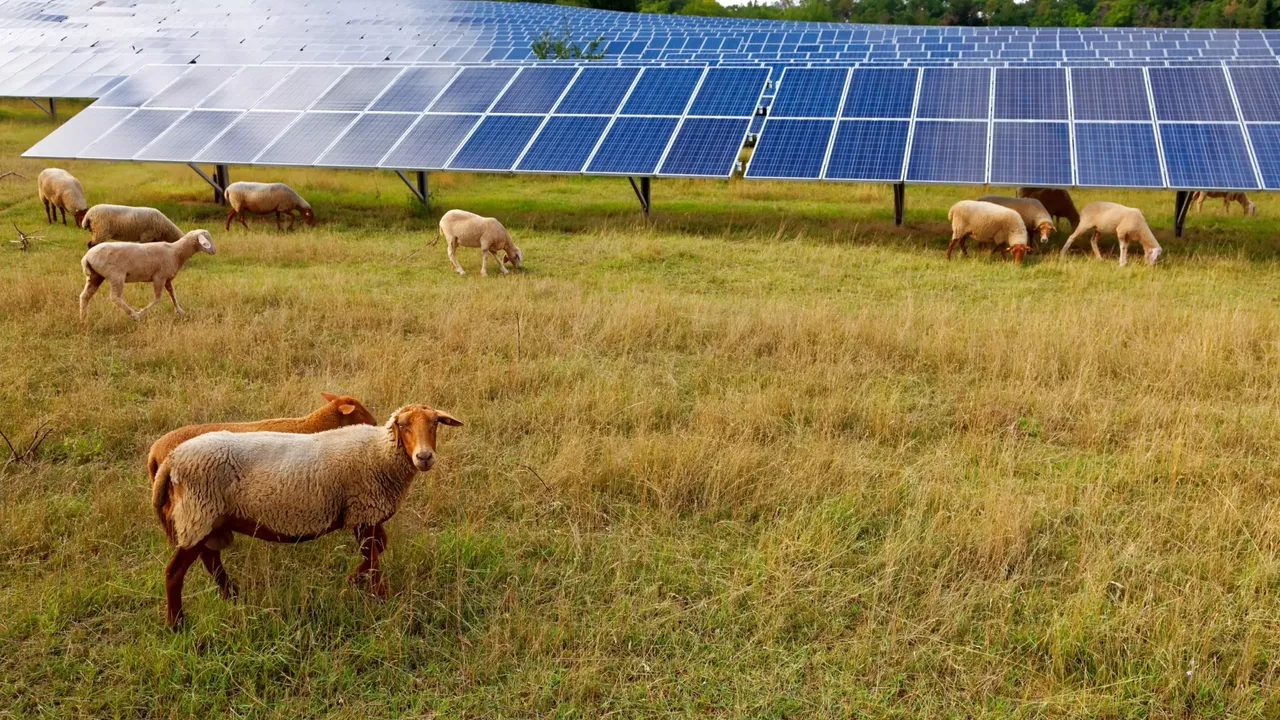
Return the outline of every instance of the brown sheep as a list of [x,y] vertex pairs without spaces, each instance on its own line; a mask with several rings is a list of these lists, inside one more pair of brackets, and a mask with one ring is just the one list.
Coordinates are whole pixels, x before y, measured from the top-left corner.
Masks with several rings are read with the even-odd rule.
[[1052,216],[1056,224],[1061,217],[1067,219],[1073,232],[1078,227],[1080,216],[1067,190],[1055,188],[1044,188],[1022,187],[1017,190],[1017,198],[1032,198],[1040,201]]

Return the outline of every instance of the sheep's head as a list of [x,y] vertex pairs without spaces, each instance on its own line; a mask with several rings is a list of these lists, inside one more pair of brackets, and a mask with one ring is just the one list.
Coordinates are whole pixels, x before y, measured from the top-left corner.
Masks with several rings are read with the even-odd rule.
[[299,211],[305,223],[309,226],[314,227],[316,224],[316,220],[313,211],[310,207],[301,207]]
[[1037,229],[1039,233],[1039,240],[1040,244],[1047,244],[1054,229],[1054,225],[1049,222],[1041,222]]
[[185,237],[194,237],[198,247],[201,251],[211,255],[215,253],[215,248],[211,238],[211,234],[206,229],[197,229],[189,232]]
[[321,392],[322,397],[329,402],[324,408],[335,414],[337,427],[343,427],[353,425],[376,425],[376,418],[356,399],[349,396],[340,396],[325,392]]
[[1247,216],[1251,216],[1255,214],[1256,210],[1255,204],[1251,201],[1247,201],[1244,210],[1244,214]]
[[450,415],[426,405],[410,405],[397,410],[388,422],[387,427],[394,433],[398,448],[405,453],[417,470],[425,472],[431,469],[435,461],[436,434],[438,425],[462,426],[463,423]]
[[516,268],[520,267],[522,260],[522,254],[519,248],[513,243],[509,242],[507,246],[504,250],[504,262],[511,265]]
[[1156,247],[1145,250],[1144,254],[1147,265],[1155,265],[1162,252],[1162,248]]
[[77,227],[81,227],[83,223],[84,218],[88,211],[87,207],[77,210],[74,212],[75,224]]
[[1021,264],[1026,253],[1030,251],[1029,245],[1024,244],[1014,244],[1009,247],[1015,263]]

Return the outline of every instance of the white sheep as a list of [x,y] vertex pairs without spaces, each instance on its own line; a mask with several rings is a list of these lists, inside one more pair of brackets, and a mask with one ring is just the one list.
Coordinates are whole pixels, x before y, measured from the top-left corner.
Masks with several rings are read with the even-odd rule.
[[1196,204],[1198,213],[1203,212],[1203,203],[1206,198],[1222,198],[1224,205],[1224,212],[1230,213],[1231,202],[1238,202],[1241,206],[1245,216],[1253,216],[1257,210],[1255,204],[1242,192],[1196,191],[1190,202]]
[[1055,223],[1049,212],[1039,200],[1032,198],[1018,198],[1003,196],[988,195],[978,198],[978,202],[987,202],[1009,208],[1019,213],[1023,220],[1029,235],[1038,232],[1040,244],[1048,243],[1051,234],[1055,228]]
[[92,232],[93,236],[88,243],[88,248],[109,241],[144,243],[160,242],[171,243],[183,238],[183,232],[159,210],[148,207],[138,207],[104,204],[98,204],[88,210],[80,226]]
[[245,229],[249,229],[244,217],[245,212],[260,215],[275,214],[278,229],[281,229],[281,213],[287,214],[291,220],[287,229],[292,230],[296,220],[294,213],[298,212],[309,226],[314,226],[316,221],[310,204],[288,185],[277,183],[236,182],[227,186],[224,195],[230,208],[226,220],[225,229],[229,231],[232,219],[237,218]]
[[971,236],[980,244],[991,242],[1003,253],[1007,245],[1016,262],[1021,263],[1025,254],[1029,250],[1027,231],[1022,217],[1014,210],[987,202],[971,201],[961,201],[954,204],[947,213],[952,225],[952,236],[945,255],[949,261],[954,246],[959,243],[962,254],[967,256],[966,238]]
[[[446,239],[448,256],[454,270],[459,274],[466,274],[456,259],[456,250],[459,246],[480,248],[482,255],[481,275],[487,275],[486,257],[492,254],[503,274],[509,273],[504,263],[510,262],[516,269],[521,266],[522,254],[503,225],[497,219],[484,217],[462,210],[454,209],[445,213],[439,221],[437,237],[442,233]],[[498,251],[504,252],[504,257],[499,257]]]
[[1087,204],[1081,211],[1079,224],[1062,248],[1061,254],[1063,258],[1076,238],[1092,230],[1091,245],[1096,259],[1102,258],[1097,241],[1103,233],[1116,235],[1120,246],[1119,265],[1126,266],[1129,242],[1136,240],[1143,246],[1147,265],[1154,265],[1163,251],[1140,210],[1115,203],[1099,201]]
[[[111,286],[111,299],[134,319],[138,319],[160,300],[162,287],[167,291],[178,314],[184,313],[177,300],[171,282],[188,259],[199,251],[214,255],[215,249],[208,230],[198,229],[188,233],[175,242],[142,244],[119,242],[102,243],[93,247],[82,257],[81,265],[86,278],[85,286],[80,296],[80,323],[82,330],[86,321],[88,304],[105,279]],[[124,283],[138,283],[149,282],[153,284],[154,300],[145,307],[136,311],[128,305],[123,296]]]
[[68,211],[72,211],[74,224],[79,227],[84,218],[88,208],[81,183],[67,171],[57,168],[47,168],[38,175],[38,195],[45,209],[48,223],[53,225],[61,209],[62,224],[67,226],[66,215]]
[[374,591],[384,595],[387,589],[378,569],[378,557],[388,542],[382,525],[396,513],[416,473],[428,471],[435,462],[437,425],[462,426],[462,421],[426,405],[411,405],[398,409],[383,426],[355,425],[308,435],[272,432],[213,432],[184,441],[159,466],[152,489],[152,504],[169,542],[177,548],[165,572],[168,623],[176,626],[182,615],[182,586],[185,573],[196,558],[201,558],[226,598],[236,591],[222,566],[220,552],[231,544],[235,532],[274,542],[300,542],[344,528],[353,531],[363,558],[348,578],[356,582],[368,573]]

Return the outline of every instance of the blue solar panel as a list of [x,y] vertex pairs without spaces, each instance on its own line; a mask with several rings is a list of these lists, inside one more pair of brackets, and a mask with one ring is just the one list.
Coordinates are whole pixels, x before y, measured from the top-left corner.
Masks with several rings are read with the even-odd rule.
[[322,66],[320,67],[298,67],[292,73],[265,96],[253,109],[258,110],[265,109],[286,110],[305,110],[329,87],[343,74],[344,68],[338,67]]
[[905,120],[846,120],[839,123],[825,175],[825,179],[898,182],[902,177],[909,122]]
[[928,68],[923,71],[917,111],[917,118],[958,119],[987,119],[989,112],[990,82],[990,70],[985,68]]
[[210,139],[232,124],[242,113],[238,111],[194,111],[182,118],[135,157],[140,160],[175,161],[188,161],[209,143]]
[[907,176],[907,180],[925,182],[984,183],[985,179],[987,144],[987,123],[980,122],[917,121],[914,129]]
[[231,109],[247,109],[252,107],[269,91],[289,73],[290,67],[251,66],[244,68],[235,76],[234,80],[217,89],[200,103],[199,107],[204,108]]
[[364,111],[401,72],[401,68],[385,67],[355,67],[349,71],[309,109],[315,110],[334,111]]
[[1229,71],[1244,120],[1251,122],[1280,122],[1280,67],[1232,67]]
[[746,177],[763,178],[818,179],[821,175],[834,123],[834,120],[792,120],[771,118],[766,123],[749,162]]
[[521,69],[520,73],[491,110],[496,113],[522,113],[545,114],[551,111],[566,87],[577,72],[577,68],[567,67],[527,67]]
[[405,169],[430,170],[443,168],[455,151],[479,121],[480,115],[426,114],[406,134],[399,143],[380,163],[380,167]]
[[996,72],[994,110],[996,119],[1015,119],[1068,120],[1066,78],[1065,70],[1057,68],[998,68]]
[[617,118],[609,130],[588,167],[588,172],[634,175],[652,175],[656,168],[679,119],[666,117],[642,117],[622,116]]
[[625,115],[682,115],[703,73],[703,68],[667,67],[647,67],[644,71],[620,112]]
[[260,164],[291,165],[311,165],[329,145],[359,115],[355,113],[306,113],[291,126],[255,160]]
[[852,72],[842,116],[848,118],[911,118],[919,71],[912,69],[887,68],[883,69],[869,69],[855,68]]
[[468,113],[485,111],[502,91],[516,72],[516,68],[508,67],[466,67],[458,74],[450,85],[435,101],[430,107],[431,112],[459,112]]
[[563,172],[576,173],[581,171],[608,124],[609,118],[605,116],[552,116],[545,124],[519,163],[517,170],[532,172]]
[[1182,189],[1245,189],[1259,187],[1239,125],[1217,124],[1162,124],[1160,128],[1161,139],[1170,187]]
[[750,117],[754,114],[769,74],[766,68],[709,68],[688,114],[694,116]]
[[102,159],[130,159],[145,146],[184,115],[184,110],[155,110],[143,109],[134,113],[80,152],[80,157]]
[[450,162],[449,169],[506,171],[512,168],[532,136],[543,122],[541,117],[522,115],[487,115]]
[[324,156],[317,160],[317,165],[339,167],[376,167],[379,161],[412,124],[417,116],[407,113],[364,114],[352,125]]
[[1074,127],[1078,168],[1077,183],[1082,186],[1163,187],[1164,183],[1160,167],[1153,127],[1148,123],[1076,123]]
[[791,117],[834,118],[839,110],[848,70],[844,68],[788,68],[784,73],[769,111],[771,117],[784,118]]
[[1161,121],[1233,121],[1238,120],[1222,68],[1150,68],[1149,75],[1157,117]]
[[1071,76],[1074,119],[1081,120],[1149,121],[1152,117],[1143,71],[1138,68],[1071,68]]
[[990,183],[996,184],[1042,186],[1068,186],[1072,184],[1070,134],[1069,125],[1064,122],[996,122],[993,129]]
[[1258,124],[1247,126],[1255,156],[1257,159],[1264,187],[1268,189],[1280,189],[1280,124]]
[[660,175],[716,177],[730,177],[736,162],[750,121],[746,118],[691,118],[686,118],[678,130],[660,170]]
[[598,114],[609,115],[614,114],[634,82],[638,72],[638,68],[602,67],[584,67],[554,111],[558,114]]
[[456,67],[412,67],[407,69],[383,94],[370,109],[376,111],[422,112],[444,88],[458,71]]

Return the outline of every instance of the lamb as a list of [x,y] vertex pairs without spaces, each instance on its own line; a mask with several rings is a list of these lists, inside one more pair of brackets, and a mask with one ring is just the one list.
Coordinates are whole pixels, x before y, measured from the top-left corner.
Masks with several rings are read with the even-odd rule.
[[316,221],[310,204],[288,185],[278,183],[236,182],[227,186],[224,195],[230,208],[226,220],[225,229],[229,231],[232,219],[237,218],[245,229],[249,229],[243,215],[247,212],[259,215],[275,214],[278,229],[281,229],[281,213],[287,214],[291,220],[287,229],[292,230],[296,220],[294,213],[298,212],[309,226],[314,226]]
[[1016,193],[1018,198],[1030,198],[1039,200],[1054,219],[1055,224],[1062,218],[1066,218],[1069,222],[1072,232],[1077,228],[1080,216],[1069,193],[1065,189],[1024,187],[1018,189]]
[[[483,217],[466,211],[455,209],[444,214],[439,221],[437,239],[443,234],[447,242],[447,253],[453,269],[459,274],[466,274],[456,259],[456,250],[459,246],[480,248],[482,255],[481,276],[487,276],[487,256],[492,254],[503,274],[509,273],[504,263],[510,263],[518,269],[522,261],[521,251],[514,243],[505,227],[496,219]],[[500,249],[505,257],[499,258],[498,253]]]
[[1029,250],[1027,230],[1022,217],[1014,210],[987,202],[971,201],[960,201],[953,205],[947,215],[952,224],[952,238],[947,248],[946,256],[949,261],[954,247],[958,242],[962,252],[967,257],[966,238],[971,235],[981,244],[990,241],[1004,253],[1005,245],[1012,253],[1016,262],[1021,263],[1024,255]]
[[183,232],[160,211],[154,208],[99,204],[89,209],[80,224],[84,229],[92,231],[93,235],[88,244],[90,248],[107,241],[146,243],[159,242],[172,243],[183,237]]
[[1203,211],[1203,203],[1206,198],[1222,198],[1224,205],[1224,212],[1230,213],[1231,202],[1238,202],[1241,206],[1245,215],[1250,216],[1254,215],[1256,210],[1255,204],[1249,200],[1246,194],[1241,192],[1196,191],[1190,201],[1196,204],[1198,214]]
[[67,226],[66,213],[69,209],[73,214],[74,224],[79,228],[88,208],[81,183],[67,171],[57,168],[47,168],[38,175],[38,195],[45,209],[48,224],[54,224],[60,209],[62,216],[62,225]]
[[[215,250],[208,230],[198,229],[188,233],[175,242],[147,244],[120,242],[105,243],[92,247],[82,258],[81,265],[86,278],[85,286],[80,296],[80,326],[83,331],[86,321],[88,304],[104,280],[111,282],[111,300],[137,320],[161,299],[161,288],[166,289],[178,314],[185,313],[177,301],[171,281],[183,266],[195,253],[201,251],[213,255]],[[154,300],[138,312],[130,307],[123,297],[124,284],[148,282],[153,284]]]
[[176,549],[165,571],[168,626],[175,628],[182,618],[182,587],[186,570],[199,557],[226,599],[237,591],[223,568],[220,553],[232,543],[234,532],[273,542],[304,542],[343,528],[353,531],[363,559],[347,578],[355,583],[367,575],[376,594],[385,595],[387,590],[377,563],[388,542],[382,525],[395,514],[416,473],[429,471],[435,463],[437,425],[463,426],[455,417],[426,405],[411,405],[398,409],[383,426],[355,425],[307,435],[272,432],[212,432],[183,442],[160,464],[152,489],[152,504],[166,537]]
[[978,198],[979,202],[988,202],[1009,208],[1019,213],[1025,224],[1029,234],[1038,231],[1040,244],[1048,243],[1050,234],[1055,230],[1055,224],[1049,213],[1041,202],[1033,198],[1014,198],[1002,196],[989,195]]
[[1064,258],[1074,239],[1092,230],[1091,241],[1092,248],[1097,260],[1102,257],[1098,247],[1098,239],[1102,233],[1116,234],[1120,247],[1119,266],[1126,266],[1129,242],[1136,240],[1142,244],[1147,265],[1154,265],[1163,251],[1140,210],[1109,202],[1092,202],[1082,208],[1079,226],[1066,241],[1060,253]]
[[376,425],[376,419],[356,398],[321,392],[322,397],[328,402],[308,415],[296,418],[280,418],[248,422],[223,422],[189,425],[173,430],[160,437],[151,445],[147,460],[147,470],[150,480],[154,482],[159,465],[182,442],[207,433],[222,430],[239,433],[259,431],[268,431],[301,434],[313,434],[340,427],[359,424]]

